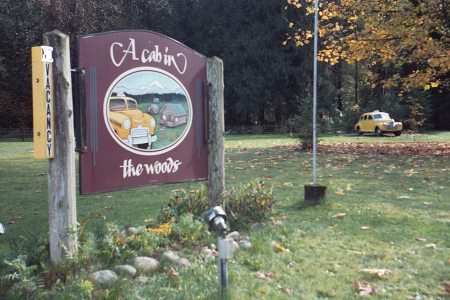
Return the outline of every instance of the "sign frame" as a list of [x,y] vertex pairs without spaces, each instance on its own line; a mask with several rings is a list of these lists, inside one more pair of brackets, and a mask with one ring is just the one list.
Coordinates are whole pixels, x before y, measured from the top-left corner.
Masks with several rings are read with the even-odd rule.
[[[136,30],[106,32],[78,37],[79,68],[85,70],[86,82],[85,102],[86,112],[86,148],[80,155],[80,193],[85,194],[105,192],[143,186],[188,181],[207,180],[208,172],[206,80],[206,57],[173,39],[152,31]],[[149,115],[155,119],[157,127],[147,129],[149,137],[147,141],[148,148],[142,149],[140,144],[133,144],[136,140],[129,131],[127,138],[120,134],[120,127],[114,127],[116,120],[124,120],[125,111],[118,111],[123,115],[119,116],[113,107],[119,99],[128,111],[129,106],[135,99],[137,108],[144,116]],[[160,108],[180,114],[171,123],[162,116],[151,115],[149,107],[157,102],[161,103]],[[131,130],[136,129],[133,118],[129,118]],[[139,119],[142,125],[147,121]],[[148,112],[144,109],[148,104]],[[147,92],[137,92],[143,89]]]

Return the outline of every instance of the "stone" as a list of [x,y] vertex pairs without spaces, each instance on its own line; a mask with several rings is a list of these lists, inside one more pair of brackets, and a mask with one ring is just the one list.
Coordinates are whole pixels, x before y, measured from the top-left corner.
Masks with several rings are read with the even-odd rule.
[[249,241],[250,239],[248,235],[240,235],[240,241],[245,240]]
[[214,249],[210,249],[207,247],[203,247],[200,252],[201,256],[206,260],[208,261],[210,260],[215,260]]
[[144,226],[140,226],[136,228],[138,233],[141,234],[146,234],[147,232],[147,228]]
[[192,267],[192,265],[190,261],[188,259],[184,258],[179,258],[177,261],[177,265],[181,266],[179,267],[183,267],[187,268]]
[[252,245],[250,241],[248,240],[240,240],[239,243],[239,247],[243,249],[248,249],[252,247]]
[[240,235],[238,231],[234,231],[230,233],[225,237],[228,238],[232,239],[237,242],[239,241],[239,237]]
[[137,228],[133,227],[129,227],[127,230],[126,235],[129,236],[137,235],[139,233]]
[[93,282],[103,286],[111,285],[112,284],[118,280],[118,276],[117,275],[114,271],[108,270],[101,270],[91,274],[90,278]]
[[178,263],[177,262],[180,258],[177,253],[171,250],[167,250],[160,256],[160,260],[162,263],[166,262],[174,264],[174,263]]
[[144,273],[156,270],[159,266],[159,261],[153,258],[149,257],[136,257],[135,262],[135,267],[137,270],[138,271]]
[[133,278],[136,275],[137,269],[130,265],[119,265],[114,268],[116,272],[120,275],[122,275]]
[[233,253],[238,250],[239,250],[240,247],[238,242],[237,242],[233,240],[230,241],[232,251]]

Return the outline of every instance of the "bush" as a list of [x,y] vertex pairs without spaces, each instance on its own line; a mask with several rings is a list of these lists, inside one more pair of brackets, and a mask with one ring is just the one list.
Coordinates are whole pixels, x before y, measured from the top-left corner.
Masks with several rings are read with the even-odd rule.
[[175,240],[186,246],[192,246],[199,243],[200,241],[209,237],[209,232],[205,222],[197,219],[191,214],[183,214],[172,227],[172,231],[170,235],[171,239]]
[[[248,183],[239,185],[228,190],[224,197],[224,202],[222,205],[228,213],[230,226],[234,229],[256,222],[263,221],[271,210],[273,203],[273,189],[262,180],[257,179]],[[208,203],[206,186],[200,187],[202,188],[188,191],[183,189],[173,191],[167,207],[162,208],[158,220],[162,222],[175,218],[179,222],[181,217],[187,214],[203,223],[203,217],[205,213],[209,208]]]
[[274,202],[273,197],[273,189],[264,181],[260,179],[256,179],[248,183],[242,184],[238,187],[230,189],[225,198],[226,203],[225,208],[228,213],[230,227],[234,229],[249,225],[251,223],[263,221],[271,211]]
[[190,214],[196,217],[202,218],[202,216],[208,208],[207,190],[206,185],[202,185],[199,189],[189,190],[181,189],[173,190],[169,198],[168,206],[162,208],[158,218],[158,222],[168,222],[173,218],[177,219],[185,214]]

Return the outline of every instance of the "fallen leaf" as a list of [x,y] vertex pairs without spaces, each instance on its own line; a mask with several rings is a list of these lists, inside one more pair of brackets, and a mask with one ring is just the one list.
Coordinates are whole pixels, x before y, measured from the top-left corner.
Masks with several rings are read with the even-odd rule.
[[235,170],[243,170],[246,168],[240,167],[235,167]]
[[425,247],[425,248],[432,249],[436,249],[437,247],[438,246],[434,243],[428,243],[430,244],[426,244]]
[[168,274],[171,279],[175,280],[179,278],[179,275],[174,268],[170,268],[168,271]]
[[361,226],[361,229],[364,230],[369,230],[370,228],[370,226]]
[[355,287],[359,294],[359,295],[364,296],[374,295],[375,293],[375,289],[368,284],[365,280],[360,280],[362,281],[355,281],[354,284]]
[[365,268],[367,269],[362,269],[361,272],[374,276],[375,276],[380,279],[384,279],[386,278],[392,273],[391,270],[387,269],[379,269]]
[[287,294],[290,295],[292,295],[293,291],[293,289],[289,288],[283,288],[282,291]]
[[346,187],[346,189],[344,190],[348,191],[352,191],[353,185],[351,184],[347,184]]
[[448,295],[450,295],[450,281],[444,281],[442,284],[443,288]]
[[341,189],[339,189],[335,191],[335,195],[340,196],[341,196],[345,195],[344,191]]
[[346,215],[346,213],[338,213],[332,216],[330,217],[333,218],[344,218]]
[[289,250],[283,246],[278,242],[274,242],[273,245],[274,248],[280,252],[288,252]]
[[255,277],[261,279],[265,279],[266,277],[266,275],[262,272],[259,271],[255,273]]
[[410,199],[411,197],[406,195],[402,195],[398,197],[396,198],[398,199]]
[[425,238],[417,237],[416,236],[416,241],[420,242],[424,242],[427,240]]
[[293,187],[293,183],[291,182],[286,182],[282,185],[288,187]]

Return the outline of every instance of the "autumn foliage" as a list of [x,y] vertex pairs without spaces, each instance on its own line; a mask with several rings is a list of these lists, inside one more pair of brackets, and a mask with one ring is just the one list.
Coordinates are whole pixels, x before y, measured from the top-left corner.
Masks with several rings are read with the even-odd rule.
[[[369,66],[385,69],[385,75],[381,76],[377,73],[369,73],[368,78],[372,87],[380,86],[384,88],[398,87],[406,91],[416,88],[430,89],[440,87],[447,90],[450,86],[449,78],[450,66],[450,32],[448,10],[448,2],[437,0],[376,0],[370,1],[350,0],[332,1],[327,0],[319,2],[319,37],[322,45],[317,58],[332,65],[342,61],[349,63],[361,62]],[[313,37],[312,31],[297,25],[290,20],[288,26],[290,31],[284,44],[292,42],[297,46],[302,46],[309,43]],[[314,0],[287,0],[286,9],[295,10],[296,14],[311,19],[314,12]]]

